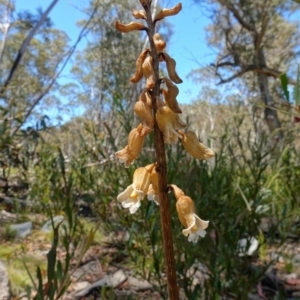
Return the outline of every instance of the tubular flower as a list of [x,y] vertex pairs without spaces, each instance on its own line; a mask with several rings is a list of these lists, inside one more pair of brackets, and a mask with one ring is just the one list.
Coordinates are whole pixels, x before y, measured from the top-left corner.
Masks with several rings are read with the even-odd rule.
[[182,232],[185,236],[188,236],[188,241],[190,242],[197,243],[199,236],[203,237],[207,234],[205,230],[208,226],[209,221],[204,221],[198,217],[195,211],[195,206],[193,200],[189,197],[184,194],[182,190],[177,187],[176,185],[172,184],[171,187],[173,188],[176,199],[176,208],[178,215],[180,221],[185,228]]
[[206,160],[211,158],[214,157],[214,152],[209,148],[204,145],[205,144],[200,143],[196,135],[193,131],[190,131],[186,133],[179,131],[179,133],[182,137],[181,141],[184,147],[194,158],[202,160]]
[[146,59],[149,52],[149,51],[148,47],[147,49],[143,50],[140,54],[136,62],[136,69],[135,74],[131,77],[130,81],[134,83],[136,83],[140,81],[143,76],[143,73],[142,66],[145,60]]
[[125,163],[125,167],[128,168],[134,161],[138,156],[142,149],[145,137],[141,135],[141,133],[143,129],[143,124],[139,124],[139,126],[138,127],[133,129],[129,134],[128,139],[128,145],[123,149],[115,153],[121,163]]
[[156,118],[157,123],[164,136],[164,142],[167,144],[173,144],[177,142],[178,141],[178,137],[181,138],[181,136],[177,131],[177,130],[182,129],[186,127],[186,124],[182,121],[178,115],[178,114],[174,113],[169,107],[164,104],[162,100],[158,97],[156,97],[157,101],[157,105]]
[[139,118],[140,118],[143,123],[143,128],[141,132],[141,136],[145,136],[146,135],[152,131],[154,126],[154,117],[152,113],[152,109],[151,108],[147,102],[147,99],[146,94],[149,92],[145,89],[141,94],[138,101],[136,103],[134,107],[134,111]]
[[148,56],[144,61],[142,65],[142,70],[143,74],[146,79],[146,89],[153,89],[155,85],[155,75],[153,67],[153,58],[150,56]]
[[148,200],[153,201],[158,205],[160,204],[159,193],[159,184],[158,173],[155,166],[154,166],[150,175],[150,180],[151,184],[150,184],[147,192],[147,196]]
[[129,208],[129,210],[131,214],[135,213],[140,206],[141,205],[140,201],[144,198],[147,193],[150,183],[150,174],[153,168],[154,164],[152,164],[145,167],[142,167],[135,170],[133,177],[133,183],[126,188],[123,192],[118,195],[117,200],[121,202],[123,207],[125,208]]
[[163,94],[165,99],[166,104],[171,108],[173,112],[178,113],[182,113],[182,112],[179,106],[176,98],[179,93],[179,91],[178,87],[174,84],[172,82],[169,78],[165,77],[163,78],[162,78],[165,82],[168,88],[168,90],[162,89]]

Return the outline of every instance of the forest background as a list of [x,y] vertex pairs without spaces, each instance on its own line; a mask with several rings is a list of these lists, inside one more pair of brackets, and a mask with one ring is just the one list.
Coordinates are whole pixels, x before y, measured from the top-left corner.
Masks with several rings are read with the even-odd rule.
[[[139,122],[132,109],[143,86],[129,83],[139,53],[147,46],[146,36],[139,32],[123,35],[115,30],[113,22],[117,19],[125,23],[131,20],[131,9],[139,9],[139,0],[78,2],[52,1],[55,5],[43,23],[38,24],[51,2],[38,9],[39,2],[1,0],[0,81],[0,144],[1,186],[0,203],[3,210],[17,215],[17,223],[31,220],[34,229],[29,245],[33,243],[33,234],[39,236],[43,217],[64,216],[63,231],[54,230],[54,235],[46,236],[52,246],[47,264],[42,256],[33,260],[28,253],[28,240],[18,238],[8,222],[1,220],[1,242],[0,258],[8,263],[13,295],[19,295],[23,291],[48,297],[41,288],[48,282],[58,295],[65,293],[70,281],[69,264],[80,253],[86,252],[88,247],[80,247],[85,236],[88,246],[108,244],[118,250],[115,254],[97,257],[103,265],[120,263],[151,282],[161,297],[166,297],[166,287],[158,210],[154,203],[148,202],[133,216],[122,209],[115,198],[131,181],[134,167],[151,163],[154,159],[153,140],[151,135],[133,168],[125,169],[115,160],[114,153],[125,146],[128,133]],[[293,1],[190,0],[183,3],[183,11],[175,17],[166,19],[157,28],[168,44],[167,51],[177,62],[177,71],[184,80],[178,98],[183,112],[182,117],[204,143],[216,151],[215,160],[208,162],[198,162],[184,152],[180,146],[167,146],[169,182],[179,184],[194,201],[203,218],[211,221],[207,237],[192,246],[181,234],[182,229],[172,205],[172,224],[178,276],[183,295],[190,299],[228,297],[245,300],[279,258],[267,254],[275,252],[286,258],[282,267],[287,272],[297,272],[292,256],[284,251],[282,246],[298,241],[300,172],[299,161],[299,77],[300,5]],[[206,280],[195,284],[190,269],[196,274],[199,263],[206,271]],[[175,1],[153,1],[153,7],[157,10],[175,5]],[[254,237],[258,242],[258,246],[248,258],[248,250]],[[24,42],[36,27],[37,31],[25,48]],[[62,259],[55,256],[62,249],[69,254]],[[237,248],[243,238],[247,242],[243,250]],[[271,297],[287,292],[278,288]],[[175,203],[174,197],[170,196],[171,204]],[[116,236],[124,236],[115,243]]]

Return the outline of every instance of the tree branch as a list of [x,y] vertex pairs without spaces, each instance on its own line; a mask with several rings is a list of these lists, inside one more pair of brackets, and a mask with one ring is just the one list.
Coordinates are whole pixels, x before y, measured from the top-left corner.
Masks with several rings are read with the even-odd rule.
[[47,16],[58,1],[59,0],[53,0],[53,1],[44,13],[39,21],[30,32],[26,39],[23,42],[20,48],[16,58],[13,64],[7,79],[6,80],[0,92],[0,96],[4,92],[6,88],[9,84],[12,79],[17,68],[21,60],[24,53],[25,53],[26,49],[30,42],[33,37],[37,31],[44,22]]
[[[280,78],[281,74],[284,72],[280,72],[274,69],[273,69],[266,67],[260,67],[256,65],[251,65],[241,66],[237,64],[230,61],[226,61],[216,64],[212,64],[210,65],[216,69],[216,73],[215,73],[220,79],[220,81],[216,84],[218,85],[230,82],[235,79],[243,75],[248,72],[252,71],[253,72],[260,73],[276,78]],[[234,67],[239,67],[242,68],[231,76],[224,79],[218,71],[219,66],[220,67],[227,67],[225,66]],[[288,83],[292,85],[296,85],[297,82],[293,79],[288,78]]]
[[26,121],[27,119],[31,114],[33,110],[36,106],[46,94],[47,94],[62,72],[70,59],[72,55],[75,51],[77,47],[77,46],[81,40],[88,32],[87,28],[94,16],[97,11],[98,7],[96,5],[94,9],[94,10],[89,19],[81,31],[75,43],[70,49],[67,54],[67,57],[61,68],[56,75],[53,76],[51,81],[48,85],[41,93],[36,96],[31,106],[27,112],[26,112],[22,122],[16,127],[12,134],[13,137],[16,133]]
[[226,0],[219,0],[220,3],[233,13],[233,14],[242,27],[243,27],[254,34],[257,34],[256,28],[252,26],[246,22],[245,21],[240,14],[236,8],[230,3]]

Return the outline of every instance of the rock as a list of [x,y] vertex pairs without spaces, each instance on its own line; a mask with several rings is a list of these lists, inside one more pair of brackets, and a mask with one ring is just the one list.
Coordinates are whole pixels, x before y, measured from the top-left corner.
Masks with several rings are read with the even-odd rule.
[[129,276],[128,279],[128,284],[130,288],[136,291],[143,291],[154,288],[153,287],[152,284],[151,284],[146,280],[140,280],[136,278]]
[[254,253],[258,248],[259,244],[258,240],[254,237],[249,238],[245,238],[238,240],[237,251],[239,256],[246,256],[244,255],[252,256]]
[[210,278],[209,277],[208,274],[209,272],[206,266],[203,264],[199,262],[196,262],[189,268],[186,274],[187,277],[190,278],[192,277],[192,286],[194,287],[197,285],[201,285],[199,286],[204,287],[205,281]]
[[295,265],[300,265],[300,254],[298,254],[294,256],[293,261]]
[[282,275],[282,279],[286,281],[289,280],[293,279],[297,279],[297,277],[298,277],[296,273],[291,273],[289,274],[284,274]]
[[5,210],[1,210],[3,211],[0,211],[0,220],[3,221],[13,221],[17,220],[17,215],[6,211]]
[[73,288],[74,292],[75,290],[76,292],[81,291],[87,288],[91,285],[88,281],[81,281],[83,282],[78,282],[74,284]]
[[[84,276],[89,276],[90,278],[92,274],[95,275],[96,273],[99,279],[99,275],[103,278],[102,273],[101,265],[100,266],[100,272],[99,272],[99,263],[96,261],[91,261],[78,268],[73,272],[71,277],[73,281],[82,280]],[[101,272],[101,274],[98,274],[100,273]]]
[[24,238],[31,233],[32,227],[32,222],[24,222],[26,223],[14,224],[10,225],[9,228],[11,230],[16,232],[16,236],[19,237]]
[[63,216],[54,216],[52,220],[50,219],[43,225],[41,229],[43,233],[44,232],[47,233],[52,232],[53,228],[52,227],[52,222],[53,222],[55,226],[61,222],[63,222],[64,218]]
[[115,288],[116,287],[122,283],[127,279],[127,277],[123,271],[124,270],[119,270],[114,273],[115,274],[107,275],[103,278],[102,279],[95,282],[85,289],[75,294],[76,297],[83,297],[88,294],[91,290],[95,288],[99,288],[103,286]]
[[276,261],[280,263],[284,263],[285,262],[283,257],[278,253],[274,251],[273,250],[270,254],[270,259]]
[[5,265],[0,261],[0,299],[3,300],[9,300],[10,298],[10,288],[9,281]]

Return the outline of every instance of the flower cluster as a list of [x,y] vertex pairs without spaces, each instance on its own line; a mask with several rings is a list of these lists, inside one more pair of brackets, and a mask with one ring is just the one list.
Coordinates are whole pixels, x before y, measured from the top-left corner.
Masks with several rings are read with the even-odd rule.
[[[116,153],[117,158],[128,168],[137,158],[142,150],[145,138],[152,132],[156,123],[163,135],[164,144],[176,144],[179,140],[188,153],[195,158],[205,160],[213,157],[214,154],[212,150],[200,143],[195,133],[191,131],[185,132],[183,131],[186,125],[180,118],[181,111],[176,98],[179,92],[177,85],[175,85],[183,82],[176,72],[176,61],[164,51],[166,43],[159,33],[155,33],[151,36],[147,27],[140,22],[133,21],[128,24],[123,24],[116,20],[115,25],[116,29],[125,33],[135,30],[145,30],[148,34],[150,40],[151,49],[147,48],[141,52],[136,62],[136,67],[134,75],[130,79],[131,82],[136,83],[145,78],[145,87],[134,106],[134,112],[140,118],[141,123],[129,133],[127,145],[121,150]],[[136,212],[145,196],[159,205],[160,204],[159,187],[159,167],[157,163],[153,163],[144,167],[137,168],[134,173],[133,178],[133,183],[126,188],[123,192],[118,195],[118,200],[124,208],[128,208],[131,214]],[[179,219],[184,227],[183,234],[188,237],[188,240],[194,243],[198,241],[199,236],[204,237],[208,222],[202,220],[196,215],[194,203],[190,197],[184,195],[183,191],[179,189],[176,185],[172,184],[169,186],[173,189],[176,199],[176,207]],[[162,9],[155,17],[152,24],[168,16],[173,16],[180,12],[182,6],[180,3],[169,9]],[[149,12],[151,4],[151,0],[139,0],[145,10],[135,10],[131,13],[135,19],[147,20],[147,12]],[[158,78],[158,74],[154,69],[154,58],[157,58],[159,62],[165,62],[168,74],[168,77],[164,77]],[[154,90],[159,85],[159,95],[155,95]]]

